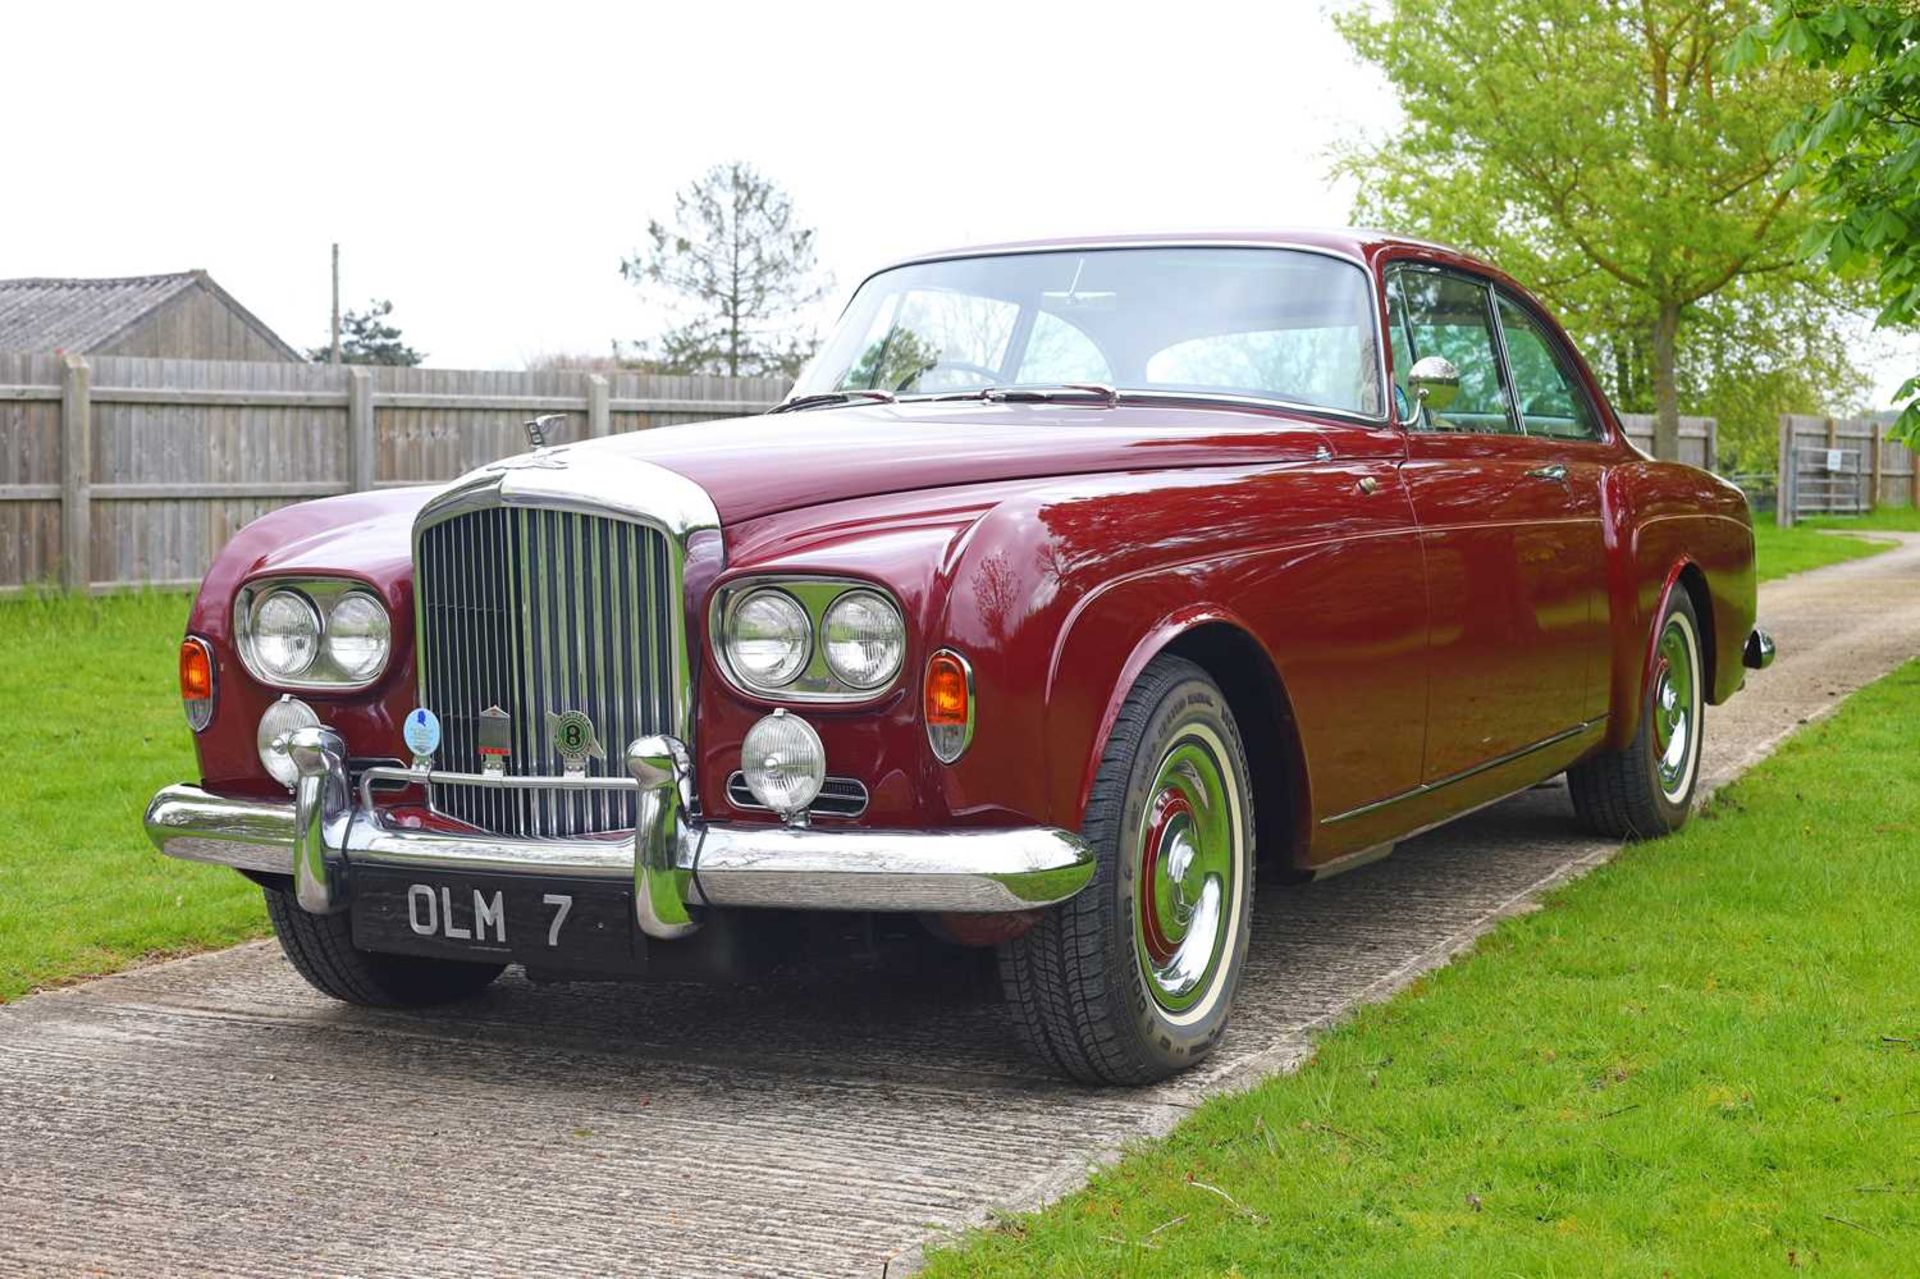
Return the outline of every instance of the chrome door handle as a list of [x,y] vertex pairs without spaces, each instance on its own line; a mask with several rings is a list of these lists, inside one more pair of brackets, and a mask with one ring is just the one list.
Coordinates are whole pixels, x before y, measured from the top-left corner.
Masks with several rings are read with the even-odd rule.
[[1563,484],[1567,481],[1568,470],[1566,466],[1561,464],[1551,464],[1527,470],[1526,475],[1531,478],[1535,478]]

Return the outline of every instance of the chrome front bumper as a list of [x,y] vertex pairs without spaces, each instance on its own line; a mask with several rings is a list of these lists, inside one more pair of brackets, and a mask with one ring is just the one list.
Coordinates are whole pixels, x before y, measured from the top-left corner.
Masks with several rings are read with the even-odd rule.
[[[288,747],[300,774],[291,801],[231,800],[185,784],[166,787],[151,801],[144,822],[151,841],[168,856],[293,877],[297,900],[310,913],[334,913],[349,903],[354,865],[632,881],[637,925],[648,937],[671,940],[699,927],[688,906],[907,912],[1010,912],[1049,906],[1080,892],[1094,874],[1093,853],[1076,834],[1049,827],[899,831],[709,824],[691,818],[691,777],[686,749],[672,737],[641,738],[629,747],[625,760],[632,779],[478,778],[468,775],[379,768],[363,775],[358,796],[350,789],[343,742],[332,730],[311,727],[292,734]],[[633,835],[551,840],[392,827],[369,800],[375,779],[536,786],[638,787],[639,821]]]
[[1776,652],[1775,643],[1770,634],[1764,630],[1756,627],[1750,633],[1743,646],[1743,663],[1747,668],[1756,670],[1768,668],[1775,661]]

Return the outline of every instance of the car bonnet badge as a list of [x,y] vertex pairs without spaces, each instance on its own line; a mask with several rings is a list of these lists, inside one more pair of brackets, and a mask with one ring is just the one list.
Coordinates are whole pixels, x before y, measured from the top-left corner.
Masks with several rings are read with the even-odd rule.
[[403,738],[413,756],[413,766],[418,769],[430,769],[432,764],[432,757],[442,741],[441,723],[435,713],[423,707],[418,707],[407,715],[403,728]]
[[546,720],[549,739],[554,750],[562,758],[565,776],[572,777],[586,776],[588,758],[605,759],[605,751],[597,740],[593,723],[586,714],[575,709],[559,713],[548,713]]
[[504,775],[506,760],[511,753],[511,717],[496,704],[481,711],[478,717],[477,748],[482,758],[483,773],[495,776]]

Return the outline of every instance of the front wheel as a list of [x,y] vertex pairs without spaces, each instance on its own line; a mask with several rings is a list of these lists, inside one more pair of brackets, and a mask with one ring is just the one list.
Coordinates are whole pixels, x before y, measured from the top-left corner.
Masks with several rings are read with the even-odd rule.
[[1210,1051],[1225,1030],[1246,954],[1253,892],[1253,810],[1245,751],[1221,690],[1198,665],[1165,656],[1149,664],[1128,696],[1113,729],[1090,796],[1083,831],[1098,856],[1096,874],[1087,889],[1048,913],[1034,929],[1000,948],[1003,987],[1026,1044],[1042,1061],[1072,1077],[1089,1083],[1150,1083],[1193,1065]]
[[1676,586],[1662,618],[1638,729],[1626,748],[1597,756],[1568,769],[1569,792],[1578,817],[1594,832],[1611,838],[1652,839],[1677,830],[1688,818],[1698,777],[1702,738],[1705,677],[1698,619],[1687,591]]

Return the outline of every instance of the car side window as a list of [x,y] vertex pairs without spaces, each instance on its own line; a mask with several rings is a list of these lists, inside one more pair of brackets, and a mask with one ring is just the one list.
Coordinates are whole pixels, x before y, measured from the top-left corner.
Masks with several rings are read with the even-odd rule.
[[1508,407],[1508,395],[1496,341],[1489,290],[1480,282],[1439,270],[1401,268],[1391,275],[1389,292],[1392,317],[1396,401],[1411,406],[1414,401],[1406,381],[1408,370],[1420,359],[1438,354],[1458,368],[1460,389],[1443,413],[1417,412],[1411,429],[1511,435],[1520,430]]
[[1505,294],[1498,295],[1498,308],[1516,400],[1527,434],[1567,439],[1596,440],[1603,438],[1598,415],[1561,344],[1555,341],[1535,318]]

